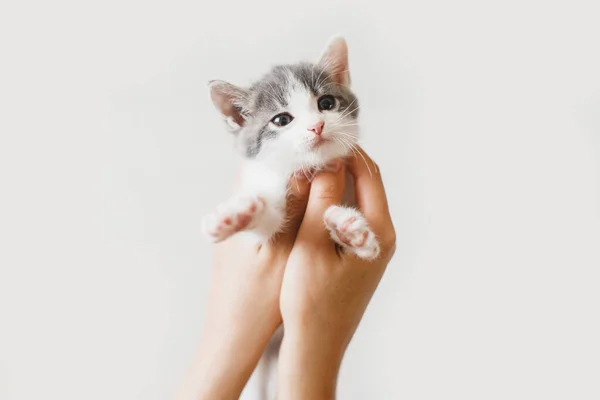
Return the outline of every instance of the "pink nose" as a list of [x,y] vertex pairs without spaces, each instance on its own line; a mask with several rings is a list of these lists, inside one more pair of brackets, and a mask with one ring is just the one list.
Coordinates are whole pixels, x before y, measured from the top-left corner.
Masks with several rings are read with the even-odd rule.
[[317,135],[321,135],[324,126],[324,122],[322,121],[320,121],[311,128],[308,129],[313,132]]

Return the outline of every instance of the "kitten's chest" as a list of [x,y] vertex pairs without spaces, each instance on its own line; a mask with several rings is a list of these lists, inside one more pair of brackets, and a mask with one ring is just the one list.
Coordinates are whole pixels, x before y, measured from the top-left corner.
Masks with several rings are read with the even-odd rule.
[[[282,205],[286,198],[288,181],[287,176],[278,171],[255,164],[249,164],[244,171],[243,184],[243,192],[256,194],[265,197],[269,200],[273,201],[279,205]],[[353,176],[347,171],[345,173],[345,186],[342,201],[342,205],[356,207],[355,184]]]

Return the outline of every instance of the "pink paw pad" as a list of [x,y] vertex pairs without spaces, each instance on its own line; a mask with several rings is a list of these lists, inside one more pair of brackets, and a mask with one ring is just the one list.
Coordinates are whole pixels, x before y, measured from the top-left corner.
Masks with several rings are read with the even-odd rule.
[[259,197],[253,197],[249,198],[238,198],[230,201],[217,207],[217,211],[204,219],[204,232],[216,242],[224,240],[230,236],[251,226],[253,221],[265,208],[265,202],[263,198]]
[[374,234],[369,227],[366,221],[360,212],[354,209],[338,206],[332,206],[326,212],[324,216],[324,222],[330,233],[332,239],[344,248],[362,258],[367,259],[375,259],[379,254],[380,250],[378,242]]

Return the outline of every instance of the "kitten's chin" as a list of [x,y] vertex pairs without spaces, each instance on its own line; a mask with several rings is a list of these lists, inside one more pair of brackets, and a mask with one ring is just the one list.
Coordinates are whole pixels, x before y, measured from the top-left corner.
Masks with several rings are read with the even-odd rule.
[[313,147],[306,152],[306,164],[308,164],[312,167],[320,167],[336,159],[348,156],[351,152],[350,147],[333,140],[322,141],[318,146],[311,146]]

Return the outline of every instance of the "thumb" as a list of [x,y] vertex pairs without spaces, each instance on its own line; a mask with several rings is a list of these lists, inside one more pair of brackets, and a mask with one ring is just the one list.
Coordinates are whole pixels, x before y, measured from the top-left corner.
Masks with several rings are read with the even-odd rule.
[[303,221],[298,234],[299,238],[315,242],[325,240],[329,241],[329,235],[323,223],[323,216],[328,207],[332,205],[340,205],[345,187],[345,167],[343,161],[337,161],[326,170],[319,172],[312,182],[308,199],[308,203]]

